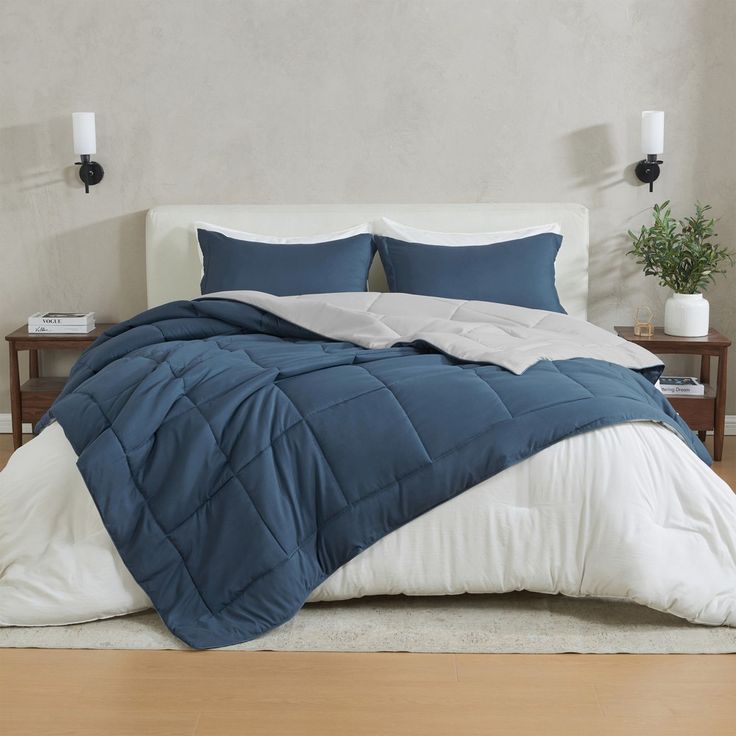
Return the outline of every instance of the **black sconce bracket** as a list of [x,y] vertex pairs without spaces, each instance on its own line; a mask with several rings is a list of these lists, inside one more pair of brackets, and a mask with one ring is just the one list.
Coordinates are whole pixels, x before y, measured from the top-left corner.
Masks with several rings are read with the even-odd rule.
[[658,160],[656,154],[648,154],[646,159],[639,162],[635,169],[636,176],[641,181],[649,184],[649,191],[653,192],[653,182],[656,181],[660,174],[660,166],[664,161]]
[[86,154],[81,155],[81,161],[75,163],[80,167],[79,172],[80,180],[85,184],[85,192],[89,194],[89,187],[97,184],[104,178],[104,168],[98,163],[91,160],[90,155]]

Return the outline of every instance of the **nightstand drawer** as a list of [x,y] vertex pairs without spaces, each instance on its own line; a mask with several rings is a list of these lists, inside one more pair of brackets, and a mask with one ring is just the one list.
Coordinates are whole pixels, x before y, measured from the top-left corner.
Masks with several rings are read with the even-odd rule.
[[693,431],[706,431],[715,429],[715,415],[716,403],[715,392],[710,386],[706,386],[706,396],[676,396],[668,397],[670,402],[683,419]]
[[29,415],[37,416],[40,412],[39,418],[44,414],[62,390],[66,382],[64,377],[39,377],[27,380],[21,387],[23,421],[35,421]]

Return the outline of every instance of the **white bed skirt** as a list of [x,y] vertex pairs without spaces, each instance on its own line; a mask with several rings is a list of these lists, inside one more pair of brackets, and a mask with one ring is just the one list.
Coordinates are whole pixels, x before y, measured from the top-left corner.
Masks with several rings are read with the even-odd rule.
[[[522,590],[578,596],[598,596],[629,600],[700,623],[736,625],[736,498],[731,489],[697,458],[671,430],[653,423],[629,423],[592,431],[564,440],[473,488],[392,533],[334,573],[309,598],[314,602],[383,594],[436,595]],[[13,455],[0,477],[0,625],[50,625],[74,623],[118,615],[150,607],[149,599],[127,571],[109,537],[75,464],[77,459],[59,424],[53,424]]]

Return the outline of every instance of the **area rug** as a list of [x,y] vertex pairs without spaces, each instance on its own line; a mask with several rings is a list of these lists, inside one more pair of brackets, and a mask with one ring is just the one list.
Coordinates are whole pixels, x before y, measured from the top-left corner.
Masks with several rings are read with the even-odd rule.
[[[391,651],[418,652],[551,653],[717,653],[736,652],[736,628],[695,626],[675,617],[634,604],[593,599],[578,599],[521,592],[503,595],[467,595],[447,597],[381,597],[308,605],[291,621],[256,640],[226,650],[327,651],[356,652]],[[155,612],[150,611],[112,619],[61,627],[0,628],[0,647],[119,649],[187,649],[185,645],[168,632]]]

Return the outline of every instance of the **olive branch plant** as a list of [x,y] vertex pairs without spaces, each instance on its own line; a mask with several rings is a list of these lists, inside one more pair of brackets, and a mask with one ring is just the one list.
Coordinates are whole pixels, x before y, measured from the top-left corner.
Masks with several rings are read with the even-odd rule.
[[734,265],[734,256],[727,248],[716,243],[716,220],[706,215],[712,206],[695,203],[695,215],[678,220],[671,215],[670,200],[653,206],[654,223],[649,226],[643,226],[638,234],[628,231],[632,246],[626,255],[632,255],[643,268],[644,274],[658,277],[660,285],[671,288],[675,293],[688,294],[701,293],[718,275],[726,273],[726,264]]

